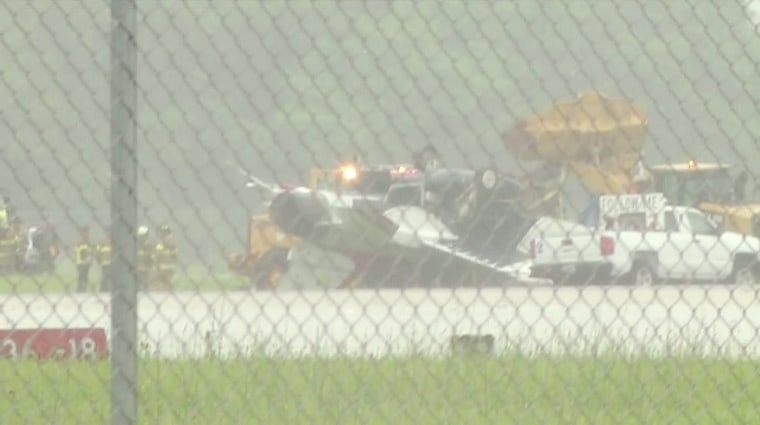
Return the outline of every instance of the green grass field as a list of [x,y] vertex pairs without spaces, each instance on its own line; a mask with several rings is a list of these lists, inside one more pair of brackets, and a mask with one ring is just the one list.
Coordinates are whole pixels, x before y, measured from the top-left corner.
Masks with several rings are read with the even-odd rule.
[[[625,357],[614,352],[593,357],[564,357],[507,355],[498,357],[453,357],[434,360],[417,357],[389,359],[274,359],[251,354],[250,358],[223,360],[211,356],[198,360],[159,360],[145,353],[139,364],[139,423],[152,425],[239,424],[643,424],[752,424],[760,413],[760,361],[701,359],[699,350],[682,347],[674,352],[686,354],[659,359]],[[106,424],[110,413],[110,374],[109,363],[0,361],[0,424]],[[61,292],[74,289],[74,275],[63,273],[59,276],[8,276],[0,279],[3,293]],[[211,279],[183,277],[176,282],[179,289],[218,289],[239,287],[245,280],[229,275]]]
[[[139,384],[140,424],[166,425],[171,424],[470,424],[722,424],[749,424],[756,420],[760,409],[760,386],[757,363],[680,358],[631,360],[619,357],[586,358],[512,357],[492,358],[462,357],[431,360],[416,358],[387,360],[313,359],[280,360],[261,358],[223,362],[219,360],[175,361],[141,360]],[[109,367],[107,363],[1,363],[0,422],[11,424],[106,424],[109,413]]]
[[[19,275],[0,276],[0,294],[60,293],[67,292],[74,292],[76,288],[76,274],[64,272],[59,274],[48,275],[44,274],[35,276]],[[185,290],[227,290],[245,288],[248,284],[247,279],[227,273],[214,276],[192,275],[180,275],[173,281],[173,288],[180,291]],[[90,275],[90,281],[89,292],[96,292],[100,284],[100,273],[96,271]]]

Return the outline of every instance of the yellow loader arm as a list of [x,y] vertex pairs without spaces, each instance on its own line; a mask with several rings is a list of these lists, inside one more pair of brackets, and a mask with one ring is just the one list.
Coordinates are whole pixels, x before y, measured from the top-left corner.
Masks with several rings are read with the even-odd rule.
[[[625,98],[610,98],[602,93],[593,91],[580,94],[575,100],[556,102],[544,111],[526,117],[518,121],[503,137],[504,146],[518,159],[544,162],[550,167],[562,170],[563,177],[557,184],[561,186],[565,174],[571,173],[579,178],[590,192],[599,195],[606,194],[625,193],[632,179],[633,171],[641,158],[647,131],[647,120],[641,106]],[[549,198],[557,196],[558,187],[546,189],[543,193],[535,193],[532,202],[526,201],[526,206],[543,204]]]

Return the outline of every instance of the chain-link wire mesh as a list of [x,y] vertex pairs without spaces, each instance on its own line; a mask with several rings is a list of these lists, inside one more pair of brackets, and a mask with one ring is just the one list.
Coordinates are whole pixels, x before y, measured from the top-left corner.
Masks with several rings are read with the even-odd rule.
[[110,51],[111,5],[104,1],[6,0],[0,6],[1,75],[0,184],[3,190],[0,316],[0,422],[38,424],[109,423],[111,409],[132,415],[129,396],[108,390],[119,376],[137,396],[138,424],[411,423],[632,423],[749,424],[758,416],[757,347],[760,312],[756,294],[760,202],[756,170],[760,132],[760,3],[756,1],[288,1],[144,1],[136,3],[138,228],[129,229],[137,245],[133,276],[139,285],[137,372],[114,360],[112,326],[129,325],[129,316],[111,318],[110,247],[112,171],[111,71],[123,53]]

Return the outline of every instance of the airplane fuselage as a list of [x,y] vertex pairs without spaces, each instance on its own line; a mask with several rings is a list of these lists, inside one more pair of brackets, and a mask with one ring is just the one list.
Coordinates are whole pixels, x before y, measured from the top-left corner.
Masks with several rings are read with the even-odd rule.
[[[512,182],[505,179],[484,192],[472,183],[473,177],[456,170],[442,170],[433,174],[398,180],[379,193],[363,194],[356,191],[314,190],[299,188],[279,194],[271,202],[270,211],[273,221],[285,231],[322,248],[352,258],[355,264],[375,263],[377,273],[386,274],[397,271],[402,274],[417,267],[427,268],[426,274],[440,272],[446,267],[455,272],[468,266],[497,268],[511,260],[519,238],[525,233],[530,220],[522,215],[519,204],[513,201],[517,188]],[[456,252],[469,251],[468,258]]]

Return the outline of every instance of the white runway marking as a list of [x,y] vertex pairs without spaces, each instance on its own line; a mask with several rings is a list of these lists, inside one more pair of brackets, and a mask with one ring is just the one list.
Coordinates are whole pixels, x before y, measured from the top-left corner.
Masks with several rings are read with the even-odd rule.
[[[168,358],[201,356],[211,349],[223,354],[259,352],[274,355],[385,355],[418,352],[434,355],[446,352],[449,337],[454,333],[489,333],[495,337],[498,350],[519,350],[526,353],[542,352],[587,354],[611,348],[631,353],[662,353],[669,349],[707,355],[757,356],[760,339],[760,305],[757,288],[726,286],[664,286],[649,288],[606,287],[474,289],[322,291],[316,290],[268,292],[146,293],[140,296],[138,328],[142,345],[157,355]],[[88,326],[110,327],[109,297],[100,295],[8,295],[0,297],[0,328]]]

